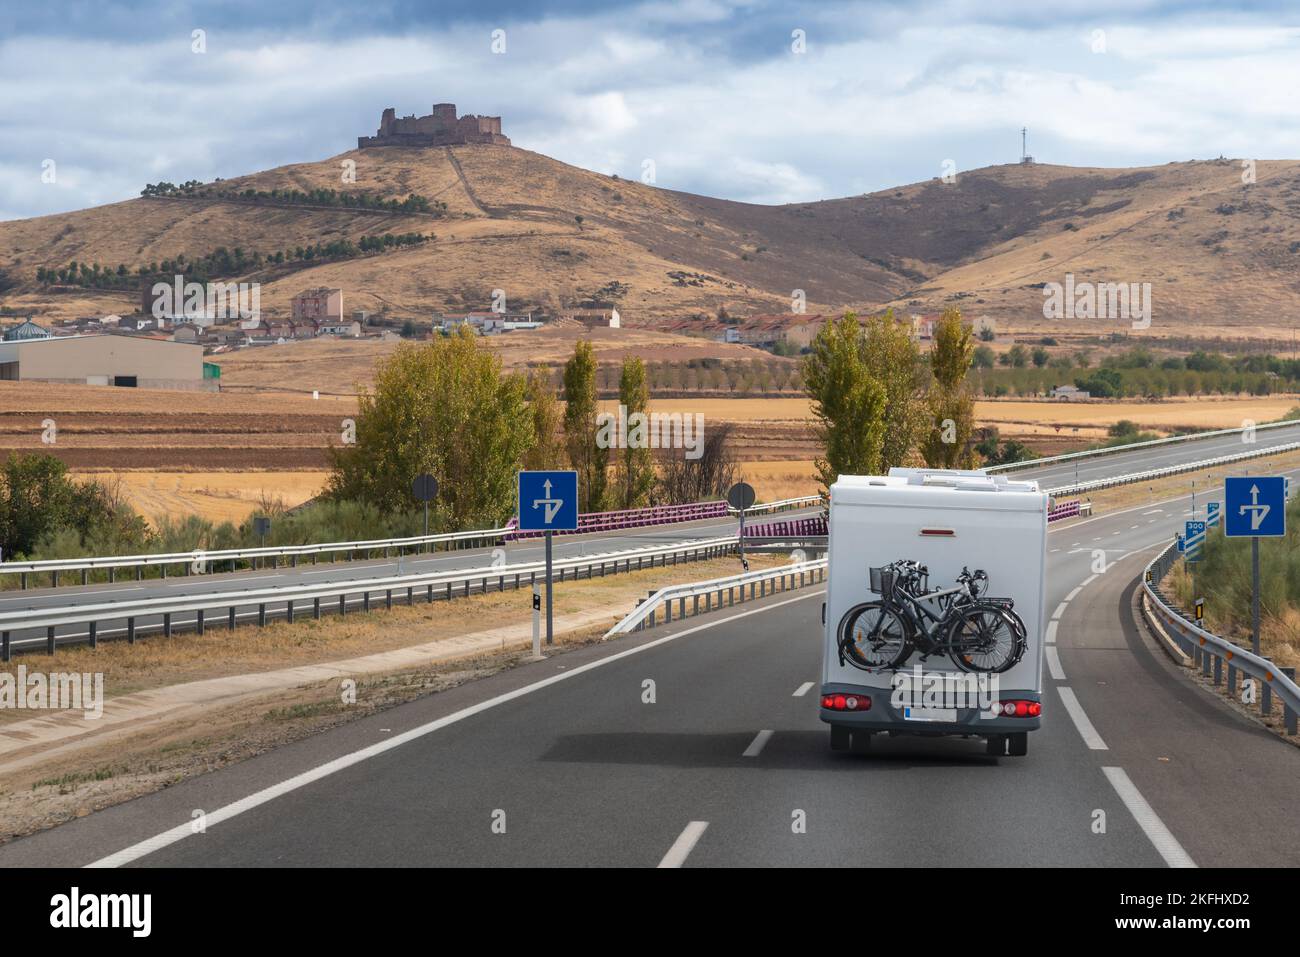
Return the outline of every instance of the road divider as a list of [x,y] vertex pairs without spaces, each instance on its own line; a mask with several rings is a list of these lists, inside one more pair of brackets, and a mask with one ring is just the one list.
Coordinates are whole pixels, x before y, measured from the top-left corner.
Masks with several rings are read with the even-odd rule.
[[[166,637],[185,625],[202,635],[208,623],[205,613],[218,609],[226,613],[213,621],[233,630],[239,618],[255,615],[259,627],[276,617],[292,623],[299,612],[316,618],[334,609],[340,616],[359,604],[363,611],[370,611],[375,595],[390,609],[396,599],[409,605],[419,597],[426,601],[530,587],[546,573],[543,561],[429,573],[409,574],[366,579],[119,600],[54,609],[6,610],[0,613],[0,657],[8,662],[14,650],[43,647],[49,655],[61,644],[88,643],[93,647],[102,639],[124,636],[129,643],[145,632],[160,632]],[[726,536],[573,557],[553,562],[558,580],[591,578],[720,557],[737,551],[738,538]],[[69,627],[85,629],[68,634]]]
[[[645,599],[639,601],[637,607],[606,633],[606,640],[616,635],[654,627],[659,623],[669,623],[674,619],[673,602],[677,604],[677,619],[704,613],[807,585],[826,581],[827,560],[823,558],[698,582],[668,586],[652,593]],[[662,606],[662,618],[657,614]]]

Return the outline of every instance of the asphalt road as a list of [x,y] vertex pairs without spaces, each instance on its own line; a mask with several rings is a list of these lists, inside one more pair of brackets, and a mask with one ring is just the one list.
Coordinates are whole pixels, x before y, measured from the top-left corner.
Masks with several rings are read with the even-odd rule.
[[1002,473],[1015,478],[1023,477],[1037,479],[1041,487],[1047,490],[1069,486],[1076,483],[1171,466],[1257,449],[1262,449],[1300,441],[1300,421],[1293,425],[1257,431],[1253,443],[1244,444],[1241,434],[1202,439],[1075,460]]
[[[399,707],[0,848],[0,866],[111,863],[149,866],[762,865],[1057,866],[1300,865],[1300,848],[1291,829],[1300,754],[1191,684],[1134,625],[1131,600],[1135,580],[1155,545],[1168,541],[1185,517],[1186,500],[1137,507],[1055,528],[1049,534],[1049,610],[1057,622],[1045,685],[1044,728],[1031,735],[1028,757],[988,757],[977,740],[878,738],[870,755],[833,754],[816,709],[821,650],[820,588],[782,595],[528,665]],[[645,702],[647,681],[654,681],[654,703]],[[195,833],[196,811],[207,825]]]

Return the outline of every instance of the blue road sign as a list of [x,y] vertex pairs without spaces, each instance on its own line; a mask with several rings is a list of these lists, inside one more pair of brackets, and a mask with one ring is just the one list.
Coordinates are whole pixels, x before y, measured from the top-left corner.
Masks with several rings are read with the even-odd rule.
[[1182,554],[1185,550],[1185,541],[1182,533],[1176,533],[1177,551]]
[[1246,476],[1225,478],[1224,532],[1227,537],[1280,537],[1285,535],[1285,483],[1283,477]]
[[1186,521],[1185,528],[1184,557],[1186,561],[1199,561],[1201,549],[1205,539],[1206,521]]
[[1220,502],[1212,501],[1207,503],[1206,510],[1207,518],[1206,522],[1208,527],[1217,527],[1220,522]]
[[519,529],[527,531],[572,531],[578,528],[578,512],[577,471],[521,471],[518,475],[518,500]]

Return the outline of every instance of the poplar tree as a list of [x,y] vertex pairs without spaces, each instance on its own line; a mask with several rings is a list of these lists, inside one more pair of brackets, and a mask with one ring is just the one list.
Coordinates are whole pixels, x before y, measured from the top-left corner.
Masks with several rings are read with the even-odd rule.
[[630,423],[634,413],[641,413],[646,422],[635,430],[629,424],[629,447],[619,450],[615,492],[618,508],[635,508],[647,505],[655,479],[654,461],[649,444],[648,410],[649,394],[644,363],[639,357],[625,356],[622,365],[619,390],[619,403],[625,408]]
[[849,312],[842,317],[828,321],[813,340],[810,353],[804,359],[802,368],[806,391],[812,401],[817,434],[826,452],[814,462],[821,483],[827,490],[840,474],[873,474],[879,472],[884,441],[885,390],[872,376],[865,358],[863,331],[855,313]]
[[867,320],[863,341],[865,362],[872,376],[885,390],[884,431],[881,453],[880,470],[885,473],[891,467],[904,465],[909,456],[921,443],[928,433],[930,418],[921,372],[919,351],[912,337],[910,326],[897,321],[891,309]]
[[929,355],[932,380],[929,392],[930,431],[923,448],[926,464],[932,467],[955,468],[972,468],[976,462],[971,442],[974,426],[973,417],[974,400],[965,380],[973,359],[974,347],[971,327],[963,322],[959,310],[949,307],[935,324],[933,345]]
[[563,376],[565,398],[564,429],[570,465],[578,472],[579,509],[583,512],[602,511],[607,496],[609,451],[597,444],[598,393],[596,383],[597,364],[593,347],[589,341],[583,340],[576,344],[574,354],[565,365]]
[[527,470],[554,470],[564,468],[568,463],[561,426],[563,415],[556,392],[552,385],[549,366],[529,372],[526,385],[526,395],[532,430],[532,444],[524,458],[523,468]]

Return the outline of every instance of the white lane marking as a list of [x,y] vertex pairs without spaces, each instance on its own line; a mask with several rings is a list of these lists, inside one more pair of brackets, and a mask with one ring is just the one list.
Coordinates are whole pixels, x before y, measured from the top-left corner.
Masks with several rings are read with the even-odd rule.
[[1075,543],[1071,543],[1071,548],[1078,547],[1080,544],[1080,542],[1073,542]]
[[774,730],[761,730],[744,752],[742,756],[747,757],[757,757],[774,734]]
[[[130,587],[116,588],[108,591],[98,592],[82,592],[79,594],[96,597],[105,597],[128,591],[143,590],[145,586],[132,586]],[[0,598],[0,602],[25,601],[34,601],[43,596],[34,597],[30,594],[22,594],[4,598]],[[65,608],[76,608],[75,604],[63,603],[49,607]]]
[[1171,868],[1196,868],[1195,863],[1141,794],[1123,769],[1118,767],[1102,767],[1103,772],[1123,802],[1162,858]]
[[1150,515],[1159,513],[1163,513],[1164,509],[1162,508],[1155,508],[1148,511],[1142,512],[1143,515]]
[[1055,644],[1045,647],[1045,654],[1050,673],[1053,679],[1058,680],[1066,680],[1066,676],[1060,662],[1058,649]]
[[1088,578],[1081,582],[1079,587],[1083,588],[1087,586],[1093,582],[1098,576],[1097,574],[1093,574]]
[[1068,607],[1069,599],[1066,599],[1059,604],[1051,617],[1054,621],[1060,619]]
[[702,821],[692,821],[687,826],[658,865],[658,868],[680,868],[708,827],[708,822]]
[[[208,813],[205,818],[207,825],[218,824],[331,775],[470,717],[575,676],[704,630],[824,594],[826,589],[821,589],[686,629],[551,676],[502,694],[412,729],[394,737],[347,754]],[[194,832],[189,820],[179,825],[91,863],[87,867],[119,867],[191,836]]]
[[1135,524],[1131,526],[1131,530],[1135,530],[1140,528],[1140,524]]
[[1061,687],[1057,689],[1067,711],[1088,748],[1095,750],[1108,750],[1080,704],[1072,689],[1068,687]]
[[1082,589],[1082,585],[1076,586],[1073,590],[1069,592],[1064,600],[1067,602],[1072,601],[1079,593]]
[[1044,640],[1046,644],[1055,644],[1057,631],[1059,623],[1057,620],[1053,620],[1048,623],[1045,633]]
[[794,691],[792,696],[797,697],[801,697],[807,694],[808,691],[814,686],[814,682],[806,682],[801,685]]
[[1051,553],[1056,553],[1060,551],[1060,549],[1058,548],[1049,549]]

